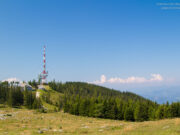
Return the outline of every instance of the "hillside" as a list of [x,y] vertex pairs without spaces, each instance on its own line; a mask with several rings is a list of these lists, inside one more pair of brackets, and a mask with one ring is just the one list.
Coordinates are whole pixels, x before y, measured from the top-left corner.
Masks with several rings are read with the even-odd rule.
[[103,118],[119,120],[136,121],[141,121],[154,119],[154,115],[155,115],[154,111],[158,106],[157,104],[133,93],[127,92],[122,92],[104,87],[99,86],[91,84],[79,82],[72,82],[62,83],[54,82],[50,82],[49,85],[52,89],[58,92],[63,94],[63,98],[59,103],[65,112],[76,115],[92,117]]
[[80,116],[85,116],[99,118],[112,119],[116,120],[137,121],[146,121],[163,119],[170,118],[180,117],[180,102],[170,104],[168,103],[160,105],[156,103],[135,94],[128,92],[122,92],[115,90],[91,84],[79,82],[73,82],[61,83],[53,81],[48,83],[50,84],[44,86],[47,88],[44,90],[37,89],[36,91],[30,91],[26,90],[22,91],[19,87],[10,86],[6,83],[0,83],[0,104],[9,105],[7,106],[19,108],[24,107],[31,109],[35,109],[40,112],[56,112],[61,111],[75,115]]
[[[44,107],[49,110],[53,110],[55,107],[57,110],[57,105],[61,104],[60,103],[59,101],[61,101],[63,102],[65,96],[66,98],[78,96],[84,98],[84,99],[91,98],[100,98],[104,99],[113,98],[113,99],[117,98],[124,101],[132,100],[133,101],[139,101],[144,102],[142,101],[147,101],[152,102],[140,96],[130,92],[123,92],[111,89],[104,87],[86,83],[80,82],[68,82],[63,84],[61,83],[50,82],[49,85],[47,85],[45,86],[46,90],[42,90],[38,89],[37,92],[40,93],[40,98],[42,102]],[[70,99],[67,100],[70,101]]]
[[70,95],[79,95],[85,97],[95,97],[102,96],[104,98],[112,97],[116,98],[116,97],[120,98],[124,100],[130,100],[128,99],[135,100],[140,100],[147,101],[147,99],[143,98],[143,97],[131,92],[123,92],[108,88],[92,84],[81,82],[67,82],[63,84],[63,83],[50,82],[49,85],[51,88],[52,89],[58,92]]
[[46,89],[46,90],[37,89],[36,92],[37,93],[39,93],[39,98],[40,98],[44,109],[48,112],[55,112],[53,111],[58,110],[58,106],[57,105],[59,101],[59,98],[62,98],[64,94],[58,92],[53,90],[54,89],[51,89],[47,84]]
[[118,135],[179,135],[180,131],[180,118],[172,119],[168,119],[156,121],[140,122],[129,122],[112,120],[93,118],[84,117],[71,115],[66,113],[61,112],[51,113],[38,113],[34,110],[20,109],[4,108],[3,109],[1,105],[0,110],[0,134],[5,135],[5,134],[12,135],[37,135],[41,134],[48,135],[54,135],[58,134],[65,135]]

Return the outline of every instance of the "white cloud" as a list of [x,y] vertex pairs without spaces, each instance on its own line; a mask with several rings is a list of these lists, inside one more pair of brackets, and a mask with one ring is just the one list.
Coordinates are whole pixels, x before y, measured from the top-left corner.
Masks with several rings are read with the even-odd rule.
[[94,83],[97,84],[101,84],[106,83],[106,76],[105,75],[101,75],[101,76],[100,80],[95,81]]
[[133,77],[128,77],[127,79],[117,78],[111,78],[106,82],[113,83],[142,83],[147,81],[145,78],[141,77],[137,77],[131,76]]
[[93,83],[97,84],[112,83],[119,83],[123,84],[134,83],[141,83],[156,82],[160,82],[164,80],[162,76],[159,74],[151,74],[151,78],[149,79],[144,78],[146,77],[134,77],[136,76],[129,77],[125,79],[117,77],[114,77],[113,79],[113,77],[107,80],[105,75],[102,75],[100,79],[101,80],[94,81]]
[[163,81],[163,77],[159,74],[151,74],[152,77],[150,81]]
[[1,81],[4,82],[6,81],[10,83],[11,82],[22,82],[22,81],[16,78],[9,78]]

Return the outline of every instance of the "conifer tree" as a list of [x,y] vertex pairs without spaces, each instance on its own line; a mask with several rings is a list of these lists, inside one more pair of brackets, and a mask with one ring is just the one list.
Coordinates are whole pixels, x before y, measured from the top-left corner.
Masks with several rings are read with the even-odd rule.
[[134,113],[134,117],[136,121],[143,121],[148,120],[148,110],[147,105],[143,104],[145,103],[137,102]]
[[134,121],[134,117],[133,110],[131,107],[126,107],[124,114],[124,120],[129,121]]

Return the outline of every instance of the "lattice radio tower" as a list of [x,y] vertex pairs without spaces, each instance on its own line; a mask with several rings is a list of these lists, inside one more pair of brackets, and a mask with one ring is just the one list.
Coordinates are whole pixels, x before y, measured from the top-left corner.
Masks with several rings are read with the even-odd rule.
[[43,71],[40,75],[39,77],[41,85],[42,84],[46,84],[47,83],[48,71],[46,71],[46,46],[44,46],[43,57]]

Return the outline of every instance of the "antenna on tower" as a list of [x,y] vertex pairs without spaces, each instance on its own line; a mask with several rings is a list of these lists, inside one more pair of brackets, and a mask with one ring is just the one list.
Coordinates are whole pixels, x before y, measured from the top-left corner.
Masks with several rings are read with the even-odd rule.
[[42,84],[46,84],[47,82],[48,71],[46,71],[46,46],[44,46],[43,55],[43,72],[39,75],[40,83]]

